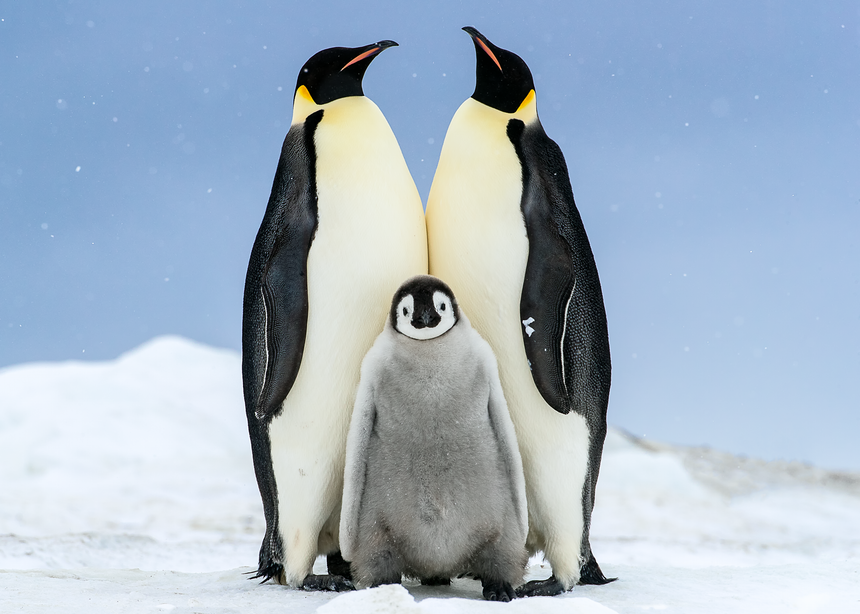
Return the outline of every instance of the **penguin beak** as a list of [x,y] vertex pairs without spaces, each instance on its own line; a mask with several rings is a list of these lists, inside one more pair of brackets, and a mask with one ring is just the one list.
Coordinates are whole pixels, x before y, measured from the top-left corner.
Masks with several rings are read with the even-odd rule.
[[412,322],[412,326],[417,329],[428,327],[433,328],[441,321],[441,317],[433,310],[429,309],[425,309],[418,318],[413,318]]
[[400,46],[396,42],[389,40],[383,40],[373,45],[368,49],[349,61],[341,70],[342,71],[350,66],[367,58],[372,57],[384,50],[384,49],[395,46]]
[[490,58],[494,62],[501,72],[503,72],[499,61],[488,45],[489,42],[475,27],[467,26],[462,28],[473,40]]

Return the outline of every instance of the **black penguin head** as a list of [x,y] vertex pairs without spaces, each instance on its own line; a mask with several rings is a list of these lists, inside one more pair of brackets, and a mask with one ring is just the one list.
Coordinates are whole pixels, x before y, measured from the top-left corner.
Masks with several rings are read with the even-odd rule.
[[428,275],[421,275],[406,280],[394,295],[390,315],[391,326],[400,333],[415,340],[424,340],[436,338],[450,330],[459,320],[459,308],[450,287],[439,279]]
[[476,50],[477,59],[476,66],[476,85],[472,98],[490,107],[506,113],[515,113],[534,89],[534,82],[528,66],[518,55],[494,45],[474,27],[469,26],[462,28],[472,37]]
[[388,47],[399,46],[395,41],[384,40],[376,43],[356,48],[336,47],[323,50],[312,56],[301,69],[297,80],[296,91],[304,85],[316,104],[322,105],[344,97],[363,95],[362,82],[366,69],[377,55]]

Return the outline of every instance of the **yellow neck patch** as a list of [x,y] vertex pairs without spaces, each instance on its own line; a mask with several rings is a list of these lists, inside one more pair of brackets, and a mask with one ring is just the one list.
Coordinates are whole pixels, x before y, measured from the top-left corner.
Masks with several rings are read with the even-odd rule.
[[292,118],[292,124],[301,123],[312,113],[321,108],[313,99],[306,86],[302,85],[296,91],[294,99],[294,106]]
[[516,111],[518,113],[526,108],[530,104],[534,102],[535,98],[535,91],[533,88],[527,95]]
[[532,89],[526,96],[516,111],[509,116],[522,120],[526,124],[530,124],[537,119],[537,110],[535,89]]
[[297,89],[296,93],[296,97],[300,97],[313,104],[316,104],[309,92],[306,86],[302,85]]

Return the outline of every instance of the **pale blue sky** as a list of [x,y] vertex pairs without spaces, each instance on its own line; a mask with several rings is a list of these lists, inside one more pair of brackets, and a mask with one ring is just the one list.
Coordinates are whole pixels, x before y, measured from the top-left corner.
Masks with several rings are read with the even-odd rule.
[[0,15],[0,366],[35,360],[110,359],[158,334],[177,333],[213,345],[239,349],[242,289],[250,248],[266,204],[283,137],[288,127],[296,72],[309,56],[327,46],[356,46],[391,37],[401,44],[372,63],[364,90],[387,115],[425,200],[448,122],[474,85],[474,50],[461,26],[475,25],[497,44],[521,54],[535,75],[541,121],[566,154],[576,199],[594,249],[607,305],[614,366],[609,422],[639,435],[684,444],[704,444],[756,456],[813,461],[828,467],[860,469],[860,272],[860,6],[855,2],[557,2],[439,2],[422,9],[410,3],[96,2],[92,1],[5,3]]

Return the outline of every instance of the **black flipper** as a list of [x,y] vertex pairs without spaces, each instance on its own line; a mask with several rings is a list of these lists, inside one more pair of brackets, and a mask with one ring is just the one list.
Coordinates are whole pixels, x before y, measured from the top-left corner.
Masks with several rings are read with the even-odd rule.
[[545,133],[537,121],[528,127],[518,120],[510,120],[507,133],[515,148],[523,169],[523,191],[521,207],[529,240],[529,253],[521,299],[521,318],[531,322],[523,325],[523,340],[536,386],[549,405],[564,415],[572,410],[590,417],[605,416],[610,384],[611,370],[606,315],[596,266],[581,218],[575,204],[567,169],[561,150]]
[[521,120],[509,120],[507,132],[521,163],[523,186],[521,208],[529,242],[529,252],[522,290],[520,311],[523,327],[523,341],[535,385],[547,403],[562,415],[573,411],[583,416],[589,426],[590,438],[588,474],[582,490],[584,523],[581,555],[584,561],[593,560],[589,540],[589,531],[595,491],[606,430],[606,417],[611,379],[611,364],[606,314],[596,265],[581,217],[576,207],[566,164],[560,148],[545,133],[537,119],[527,127]]
[[521,598],[525,597],[548,596],[553,596],[561,594],[565,592],[563,585],[553,575],[544,580],[534,580],[527,583],[516,589],[516,595]]
[[267,528],[260,551],[257,577],[283,581],[283,549],[277,528],[277,490],[273,472],[268,428],[271,420],[279,411],[296,378],[302,357],[306,333],[308,306],[306,262],[317,224],[314,134],[323,112],[318,111],[290,129],[284,142],[268,205],[251,253],[244,294],[242,348],[242,366],[244,397],[256,477],[262,498]]

